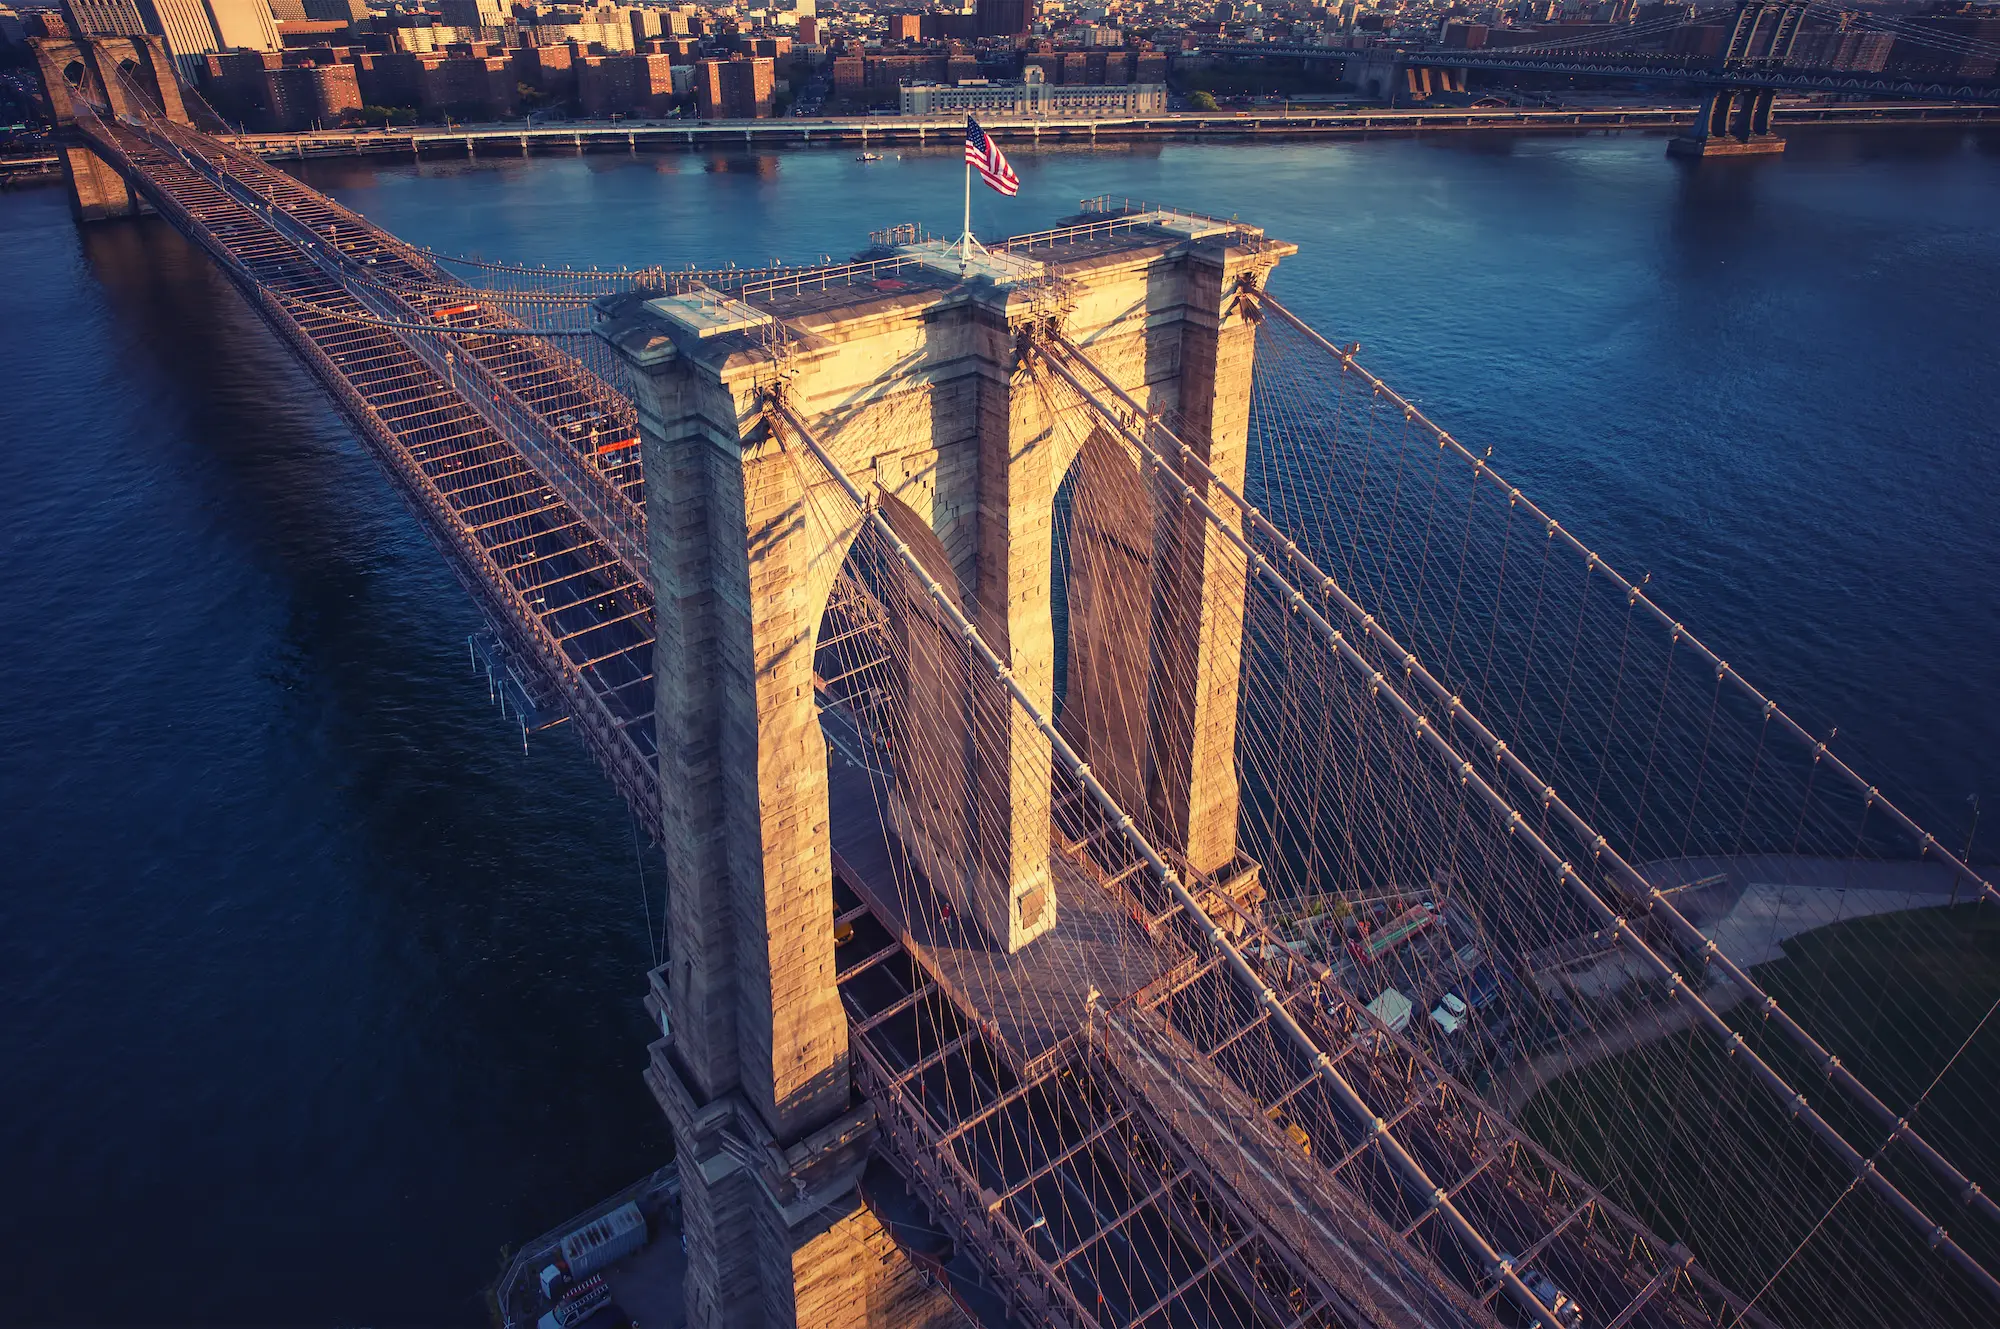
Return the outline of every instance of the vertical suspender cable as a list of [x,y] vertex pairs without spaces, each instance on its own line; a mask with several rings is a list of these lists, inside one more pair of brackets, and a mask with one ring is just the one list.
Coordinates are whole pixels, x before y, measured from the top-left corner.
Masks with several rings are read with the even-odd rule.
[[1547,1325],[1559,1322],[1503,1257],[1473,1225],[1337,1070],[1332,1059],[1295,1020],[1275,991],[1263,981],[1224,930],[1209,918],[1175,871],[1044,714],[948,593],[932,576],[875,505],[834,460],[803,421],[781,397],[774,400],[767,419],[796,435],[846,493],[962,636],[964,643],[1050,743],[1059,762],[1079,782],[1160,882],[1223,955],[1234,974],[1316,1072],[1342,1106],[1368,1130],[1414,1197],[1441,1213],[1461,1242],[1477,1255],[1488,1273],[1494,1275],[1521,1309]]
[[[1657,953],[1454,747],[1429,717],[1418,711],[1304,596],[1185,480],[1179,481],[1183,500],[1197,509],[1246,557],[1256,574],[1320,631],[1343,660],[1365,677],[1493,810],[1507,817],[1509,828],[1546,862],[1610,931],[1664,979],[1675,997],[1692,1002],[1703,1023],[1721,1040],[1732,1059],[1740,1059],[1779,1101],[1840,1157],[1851,1173],[1862,1177],[1936,1249],[1942,1250],[1998,1302],[2000,1282],[1842,1136],[1684,981],[1678,970]],[[1057,341],[1058,353],[1045,361],[1133,445],[1165,472],[1179,474],[1126,420],[1080,381],[1065,361],[1075,357],[1109,384],[1110,380],[1064,341]],[[1433,676],[1327,577],[1321,587],[1359,617],[1370,636],[1397,651],[1410,672],[1439,694],[1449,696]],[[1253,524],[1295,551],[1297,546],[1219,480],[1183,442],[1179,451],[1249,515]],[[1477,728],[1509,764],[1532,779],[1533,773],[1453,698],[1451,713]],[[1923,1154],[1967,1188],[1967,1202],[1991,1200],[1925,1143]],[[1645,884],[1598,836],[1593,838],[1598,852]],[[1546,785],[1545,796],[1583,831],[1588,829]],[[1702,935],[1706,955],[1723,961],[1733,978],[1741,972]],[[1917,1134],[1899,1119],[1895,1132],[1918,1144]],[[1764,995],[1765,1010],[1776,1014],[1776,1000]],[[1828,1057],[1830,1071],[1841,1069],[1837,1058]],[[1867,1101],[1880,1102],[1854,1081]],[[1745,975],[1738,981],[1761,994]],[[1139,419],[1146,414],[1125,399]],[[1648,886],[1656,903],[1665,898]]]
[[[1179,439],[1179,451],[1234,500],[1266,535],[1284,545],[1288,555],[1342,602],[1378,642],[1404,659],[1423,686],[1553,810],[1571,831],[1595,846],[1598,855],[1651,912],[1667,920],[1688,944],[1697,948],[1722,968],[1728,979],[1755,998],[1761,1010],[1836,1083],[1895,1136],[1904,1139],[1963,1203],[1989,1219],[2000,1220],[2000,1205],[1876,1095],[1736,963],[1685,917],[1663,892],[1640,873],[1488,727],[1451,695],[1450,690],[1341,590],[1308,555],[1224,483]],[[1560,534],[1575,551],[1593,558],[1593,567],[1626,594],[1629,604],[1642,605],[1717,670],[1718,678],[1730,677],[1762,707],[1767,722],[1773,719],[1813,751],[1818,762],[1828,764],[1866,792],[1869,805],[1882,808],[1918,841],[1922,853],[1935,855],[1970,878],[1977,875],[1870,786],[1783,711],[1662,610],[1640,588],[1627,581],[1524,496],[1520,506]],[[1442,441],[1453,439],[1275,300],[1261,293],[1258,300],[1393,398]],[[1064,342],[1062,346],[1131,407],[1133,403],[1085,357]],[[2000,902],[2000,890],[1982,879],[1980,898]],[[1460,452],[1499,484],[1498,476],[1461,446]]]

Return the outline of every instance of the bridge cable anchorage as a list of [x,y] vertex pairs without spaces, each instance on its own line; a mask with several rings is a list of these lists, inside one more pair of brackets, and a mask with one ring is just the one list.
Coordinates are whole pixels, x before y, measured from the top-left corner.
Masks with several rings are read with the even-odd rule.
[[[1602,576],[1671,633],[1676,647],[1687,646],[1714,669],[1717,681],[1729,683],[1805,752],[1838,774],[1848,787],[1888,814],[1921,850],[1979,886],[1979,897],[2000,904],[2000,890],[1943,846],[1794,719],[1657,604],[1644,590],[1615,571],[1571,532],[1530,500],[1521,497],[1512,501],[1585,559],[1593,574]],[[1812,1060],[1823,1061],[1830,1053],[1725,953],[1717,953],[1726,978],[1756,998],[1769,1001],[1768,1011],[1788,1038]],[[1911,1131],[1903,1138],[1952,1191],[1961,1193],[1971,1180],[1920,1133]],[[1899,1115],[1844,1067],[1836,1078],[1844,1091],[1886,1127],[1893,1124]],[[1266,295],[1266,302],[1286,323],[1328,354],[1341,355],[1340,349],[1276,299]],[[1600,844],[1619,880],[1643,895],[1652,885],[1622,856]],[[1662,914],[1689,945],[1702,946],[1708,939],[1671,903]],[[1567,825],[1584,832],[1587,823],[1559,798],[1544,801]],[[1531,787],[1547,787],[1518,756],[1505,761],[1509,771]],[[1990,1220],[2000,1221],[2000,1205],[1981,1192],[1973,1207]],[[1382,394],[1398,404],[1404,400],[1371,372],[1357,365],[1356,370]],[[1417,411],[1413,420],[1436,437],[1449,435]],[[1475,734],[1491,739],[1488,727],[1467,712],[1464,719]],[[1467,463],[1482,460],[1453,439],[1451,446]],[[1426,670],[1421,681],[1435,696],[1445,690]],[[1485,475],[1513,496],[1519,494],[1488,469]],[[1313,575],[1323,575],[1308,558],[1297,561]],[[1343,594],[1337,596],[1351,612],[1360,612]]]
[[[1435,726],[1420,724],[1422,713],[1392,686],[1366,657],[1338,636],[1332,624],[1315,609],[1305,615],[1339,655],[1410,723],[1456,773],[1466,760]],[[1865,1157],[1816,1111],[1803,1106],[1803,1098],[1758,1054],[1749,1050],[1740,1063],[1780,1101],[1798,1101],[1803,1123],[1853,1171]],[[1122,426],[1118,412],[1078,379],[1069,362],[1079,362],[1116,396],[1125,397],[1114,381],[1072,345],[1059,341],[1049,366],[1142,454],[1156,451],[1143,436]],[[1621,940],[1666,982],[1679,972],[1621,919],[1590,884],[1564,864],[1563,879],[1586,907],[1615,929]],[[1497,814],[1515,819],[1508,824],[1551,867],[1563,861],[1541,834],[1527,825],[1503,794],[1481,775],[1471,783]],[[1767,1003],[1766,1008],[1794,1038],[1820,1059],[1830,1055],[1731,959],[1716,952],[1730,979]],[[1915,1228],[1927,1235],[1939,1226],[1884,1175],[1868,1173],[1868,1183]],[[1202,511],[1208,522],[1248,560],[1256,556],[1245,537],[1181,479],[1183,502]],[[1483,741],[1497,745],[1501,764],[1538,790],[1549,787],[1468,710],[1458,713]],[[1946,1240],[1939,1246],[1995,1300],[2000,1302],[2000,1281],[1957,1243]],[[1333,597],[1386,649],[1400,656],[1409,652],[1342,590]],[[1836,1066],[1840,1083],[1852,1096],[1893,1123],[1900,1118],[1844,1068]],[[1602,837],[1593,834],[1600,855],[1633,888],[1642,894],[1652,888]],[[1700,1021],[1727,1047],[1734,1031],[1710,1004],[1689,991]],[[1971,1181],[1933,1148],[1923,1145],[1919,1152],[1960,1193]],[[1243,509],[1248,504],[1181,443],[1180,447],[1205,479]],[[1665,915],[1698,946],[1709,940],[1669,903]],[[1412,673],[1434,697],[1448,698],[1450,691],[1421,664]],[[1282,596],[1296,588],[1267,562],[1257,572]],[[1590,832],[1586,823],[1559,797],[1548,805],[1579,832]],[[1308,563],[1310,575],[1323,579],[1329,574]],[[1921,1146],[1921,1137],[1912,1130],[1904,1138]]]
[[[1222,951],[1233,977],[1252,995],[1270,991],[1229,936],[1204,909],[1167,861],[1039,708],[976,627],[947,596],[937,601],[989,673],[1006,689],[1012,700],[1048,737],[1056,758],[1114,823],[1129,846],[1141,856],[1156,881],[1166,888],[1190,919],[1202,919],[1211,942]],[[1505,1267],[1501,1254],[1454,1204],[1447,1202],[1440,1208],[1459,1240],[1477,1255],[1486,1271],[1496,1276],[1521,1310],[1547,1324],[1559,1323],[1552,1310],[1514,1273]],[[1271,1020],[1316,1069],[1322,1082],[1349,1113],[1362,1121],[1374,1116],[1366,1102],[1340,1074],[1327,1054],[1281,1002],[1267,1005]],[[863,504],[863,491],[831,455],[804,420],[781,399],[769,403],[857,507]],[[1379,1145],[1412,1195],[1426,1199],[1440,1189],[1413,1154],[1384,1127]],[[897,539],[887,519],[877,512],[868,517],[878,534],[897,546],[897,554],[908,572],[926,583],[931,580],[921,560]]]

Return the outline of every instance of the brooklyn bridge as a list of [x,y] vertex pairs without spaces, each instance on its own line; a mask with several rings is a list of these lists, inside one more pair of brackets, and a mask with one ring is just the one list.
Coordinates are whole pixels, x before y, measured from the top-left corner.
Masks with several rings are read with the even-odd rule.
[[[1913,1083],[1759,979],[1786,940],[1841,916],[1991,902],[1996,889],[1561,521],[1279,298],[1293,242],[1184,208],[1090,200],[1066,224],[970,251],[898,226],[842,264],[584,272],[471,261],[418,249],[211,133],[152,39],[42,47],[80,217],[155,212],[209,254],[340,405],[488,623],[474,650],[523,734],[564,724],[584,742],[653,840],[669,874],[667,951],[644,996],[658,1029],[643,1076],[673,1127],[692,1325],[964,1324],[975,1285],[1013,1322],[1070,1326],[1417,1326],[1966,1325],[2000,1320],[2000,1208],[1961,1164],[1979,1143],[1935,1104],[1979,1098],[1942,1060]],[[950,1243],[945,1257],[909,1250],[858,1185],[872,1159],[890,1163]],[[1617,1056],[1638,1068],[1524,1130],[1519,1105],[1554,1077]],[[1870,1000],[1831,951],[1813,980],[1839,1003]]]

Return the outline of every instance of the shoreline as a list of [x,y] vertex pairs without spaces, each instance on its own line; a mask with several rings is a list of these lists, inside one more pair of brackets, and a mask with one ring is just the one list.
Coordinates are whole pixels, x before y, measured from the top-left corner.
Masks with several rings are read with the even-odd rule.
[[18,186],[38,185],[62,179],[60,158],[52,153],[33,153],[35,154],[0,156],[0,190]]
[[[225,136],[228,143],[267,159],[302,160],[382,156],[479,158],[730,149],[954,145],[964,128],[956,118],[863,117],[833,120],[785,119],[700,123],[664,122],[630,125],[572,121],[531,127],[502,124],[459,127]],[[1191,113],[1097,120],[1009,120],[983,126],[1002,142],[1089,147],[1140,142],[1348,139],[1440,132],[1486,131],[1568,133],[1679,130],[1693,124],[1695,107],[1610,109],[1443,108],[1431,110],[1336,109],[1248,114]],[[2000,123],[2000,106],[1935,103],[1864,103],[1778,108],[1773,127],[1789,129],[1819,125],[1963,127]]]

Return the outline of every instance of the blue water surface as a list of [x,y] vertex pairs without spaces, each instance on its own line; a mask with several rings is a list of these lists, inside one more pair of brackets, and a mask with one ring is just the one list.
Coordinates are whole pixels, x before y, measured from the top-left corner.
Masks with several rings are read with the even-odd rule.
[[[156,220],[74,227],[58,190],[0,193],[0,542],[10,583],[0,605],[0,1141],[0,1265],[13,1271],[0,1322],[475,1323],[502,1245],[536,1233],[666,1157],[667,1133],[639,1078],[648,1030],[639,1006],[661,884],[622,807],[572,740],[509,732],[465,660],[471,606],[314,382],[203,257]],[[1016,153],[1022,196],[975,195],[975,228],[991,235],[1048,225],[1099,193],[1241,215],[1300,245],[1273,289],[1495,462],[1780,699],[1957,843],[1972,790],[2000,791],[2000,452],[1994,422],[1993,311],[2000,293],[2000,138],[1945,131],[1801,133],[1782,160],[1677,164],[1656,137],[1442,137],[1328,144],[1198,144]],[[953,151],[905,152],[871,164],[830,148],[781,154],[308,164],[306,177],[409,239],[447,251],[547,263],[686,265],[847,255],[874,229],[909,219],[955,233],[961,172]]]

